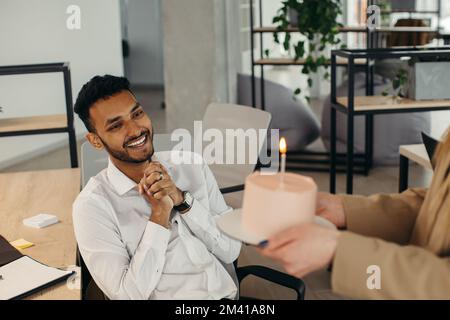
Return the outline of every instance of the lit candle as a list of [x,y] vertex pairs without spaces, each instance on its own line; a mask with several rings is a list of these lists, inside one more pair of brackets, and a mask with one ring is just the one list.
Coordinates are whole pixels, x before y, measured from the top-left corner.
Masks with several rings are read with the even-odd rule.
[[284,137],[283,136],[280,140],[280,144],[281,162],[281,173],[283,173],[284,174],[286,170],[286,156],[287,148],[286,141]]

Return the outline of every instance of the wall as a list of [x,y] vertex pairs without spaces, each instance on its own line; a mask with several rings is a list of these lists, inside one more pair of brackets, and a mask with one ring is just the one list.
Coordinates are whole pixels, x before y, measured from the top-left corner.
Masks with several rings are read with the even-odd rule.
[[[118,0],[2,0],[0,4],[0,65],[12,65],[45,63],[66,61],[70,62],[71,67],[74,101],[82,85],[95,75],[108,73],[123,76],[123,67],[119,4]],[[65,105],[62,78],[62,74],[44,74],[40,75],[0,76],[0,106],[3,106],[4,112],[0,114],[0,119],[23,116],[42,115],[56,113],[65,113]],[[22,160],[26,160],[67,144],[67,134],[47,135],[4,138],[0,138],[0,169]],[[72,4],[79,5],[81,9],[81,30],[68,30],[65,22],[69,16],[66,12],[67,7]],[[81,122],[76,118],[76,132],[79,137],[83,136],[85,131]]]

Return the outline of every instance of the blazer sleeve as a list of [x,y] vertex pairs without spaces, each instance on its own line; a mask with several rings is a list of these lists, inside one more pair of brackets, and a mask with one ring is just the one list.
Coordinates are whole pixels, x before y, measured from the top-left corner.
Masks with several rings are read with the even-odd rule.
[[339,195],[343,201],[347,224],[347,230],[363,235],[384,239],[384,240],[401,244],[407,244],[408,242],[418,214],[424,200],[426,189],[410,189],[400,194],[380,194],[367,197],[362,196],[344,195]]
[[[422,248],[413,246],[403,246],[378,239],[358,235],[351,232],[342,232],[333,262],[332,277],[332,291],[343,296],[360,299],[450,299],[450,257],[440,257]],[[374,276],[379,276],[379,287],[373,287]],[[379,270],[377,275],[374,271],[373,266]]]

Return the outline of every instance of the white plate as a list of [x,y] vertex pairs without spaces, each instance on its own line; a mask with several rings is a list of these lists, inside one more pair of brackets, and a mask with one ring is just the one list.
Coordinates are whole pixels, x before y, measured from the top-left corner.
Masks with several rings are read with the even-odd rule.
[[[242,216],[241,209],[236,209],[229,213],[223,215],[217,220],[217,224],[220,229],[229,236],[233,238],[241,241],[247,244],[254,245],[258,245],[262,241],[266,240],[265,238],[245,231],[243,230],[241,222],[242,220]],[[314,216],[314,222],[327,228],[336,229],[335,225],[329,221],[319,216]]]

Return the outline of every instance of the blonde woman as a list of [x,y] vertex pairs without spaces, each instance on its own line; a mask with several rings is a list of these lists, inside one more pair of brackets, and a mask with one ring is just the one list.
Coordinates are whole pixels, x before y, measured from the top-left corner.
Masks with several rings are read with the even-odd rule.
[[434,159],[436,167],[431,185],[428,190],[411,189],[399,194],[381,194],[368,197],[340,195],[320,194],[318,198],[318,209],[317,214],[333,222],[341,231],[326,229],[313,223],[296,226],[269,239],[260,245],[262,254],[280,262],[288,273],[301,278],[314,271],[326,269],[331,264],[330,285],[333,294],[350,298],[367,299],[450,299],[450,135],[448,130],[446,136],[436,151]]

